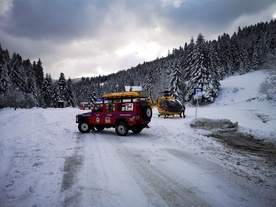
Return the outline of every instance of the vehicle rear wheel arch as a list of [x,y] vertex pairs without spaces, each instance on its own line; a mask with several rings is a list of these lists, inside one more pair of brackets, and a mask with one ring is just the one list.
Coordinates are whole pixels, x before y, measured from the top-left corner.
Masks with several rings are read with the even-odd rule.
[[133,133],[137,134],[141,132],[143,129],[142,127],[134,127],[136,128],[132,128]]
[[125,126],[128,126],[127,121],[125,118],[117,118],[115,122],[115,127],[118,123],[123,122],[127,125]]

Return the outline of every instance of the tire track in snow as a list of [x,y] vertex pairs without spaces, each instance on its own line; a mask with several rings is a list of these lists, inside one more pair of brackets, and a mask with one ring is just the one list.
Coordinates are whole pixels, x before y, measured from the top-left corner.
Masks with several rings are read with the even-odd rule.
[[111,144],[110,140],[119,138],[114,133],[114,131],[105,130],[102,134],[102,132],[88,133],[84,142],[84,161],[81,169],[78,175],[78,185],[82,192],[80,202],[78,206],[112,207],[120,206],[121,207],[125,206],[126,207],[130,206],[134,207],[147,206],[146,199],[137,184],[120,158],[117,153],[117,149]]
[[[118,148],[118,154],[127,167],[134,178],[146,196],[148,200],[149,206],[212,206],[203,200],[195,193],[196,189],[192,189],[191,187],[185,185],[185,180],[176,178],[172,175],[168,174],[164,171],[150,162],[151,156],[155,157],[155,148],[149,155],[147,151],[143,156],[143,149],[142,153],[132,148],[132,149],[127,148],[122,142],[124,142],[122,138],[121,141],[111,140],[111,141],[115,148]],[[144,139],[140,137],[139,139],[142,143]],[[163,157],[157,158],[162,161]],[[147,140],[144,141],[149,144]],[[167,153],[164,150],[163,153]]]
[[[266,189],[261,187],[256,183],[253,185],[237,175],[230,172],[226,169],[221,168],[217,163],[208,161],[201,156],[196,156],[192,153],[160,140],[150,140],[141,136],[142,137],[124,138],[120,138],[121,143],[113,142],[120,150],[121,158],[133,175],[145,193],[158,196],[155,198],[150,196],[152,206],[167,206],[155,202],[157,197],[161,198],[168,206],[237,206],[241,205],[246,206],[266,206],[273,202],[264,198],[270,198],[266,194]],[[253,186],[257,187],[256,190]],[[258,188],[265,190],[259,190]]]
[[69,206],[78,206],[79,201],[80,203],[81,190],[78,185],[78,182],[77,177],[81,167],[83,163],[83,148],[84,134],[81,134],[76,136],[76,145],[74,149],[74,153],[72,155],[65,157],[63,173],[63,176],[61,186],[61,200],[62,206],[66,207]]
[[[83,162],[80,170],[77,174],[78,179],[75,179],[76,183],[72,185],[76,189],[78,189],[77,193],[73,193],[72,200],[75,200],[75,206],[86,206],[90,205],[103,207],[130,206],[210,206],[195,193],[198,189],[193,189],[189,186],[185,186],[185,180],[179,179],[169,174],[149,162],[148,156],[156,156],[149,152],[144,155],[136,150],[125,146],[125,139],[135,138],[130,135],[126,138],[121,138],[117,136],[112,132],[106,131],[86,134],[84,142],[84,153]],[[149,140],[146,140],[141,137],[138,139],[143,143],[147,145]],[[160,157],[161,162],[164,158]],[[70,180],[75,180],[70,178]]]

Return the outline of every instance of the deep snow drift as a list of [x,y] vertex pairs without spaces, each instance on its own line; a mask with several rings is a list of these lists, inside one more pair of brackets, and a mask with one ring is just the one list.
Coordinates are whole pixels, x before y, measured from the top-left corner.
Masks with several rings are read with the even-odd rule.
[[[35,108],[31,109],[1,109],[0,114],[0,206],[141,206],[274,206],[276,202],[275,194],[276,186],[275,167],[261,157],[249,153],[236,151],[207,136],[211,132],[206,130],[191,128],[190,123],[195,119],[195,106],[186,106],[186,118],[158,118],[156,108],[149,128],[136,135],[130,134],[126,137],[118,137],[113,129],[85,134],[78,133],[74,115],[84,112],[76,108],[52,109]],[[258,71],[244,75],[231,77],[222,81],[220,94],[215,103],[207,106],[199,106],[196,118],[227,119],[238,123],[239,132],[253,134],[255,138],[274,143],[276,139],[276,102],[272,100],[268,101],[258,92],[260,84],[265,80],[267,73],[263,71]]]

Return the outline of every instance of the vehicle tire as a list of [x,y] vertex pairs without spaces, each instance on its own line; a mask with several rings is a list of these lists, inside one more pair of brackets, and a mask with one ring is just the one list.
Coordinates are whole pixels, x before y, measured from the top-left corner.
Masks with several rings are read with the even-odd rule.
[[142,115],[145,120],[150,121],[152,117],[152,110],[150,106],[145,106],[147,107],[143,107],[142,111]]
[[132,131],[134,134],[137,134],[141,132],[143,128],[142,128],[136,127],[138,128],[133,128]]
[[120,122],[116,125],[115,130],[117,134],[117,135],[122,136],[126,136],[128,133],[128,129],[125,123],[124,122]]
[[81,133],[88,133],[91,129],[90,125],[86,122],[81,122],[80,124],[79,122],[78,128]]
[[101,126],[95,126],[95,127],[98,131],[102,131],[105,127]]

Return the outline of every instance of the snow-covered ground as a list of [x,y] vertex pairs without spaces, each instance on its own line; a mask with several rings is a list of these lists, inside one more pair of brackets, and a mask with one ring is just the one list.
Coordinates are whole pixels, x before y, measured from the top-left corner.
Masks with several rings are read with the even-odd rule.
[[[76,108],[50,109],[35,108],[31,109],[0,109],[0,207],[17,206],[120,206],[249,206],[276,206],[276,183],[275,166],[271,166],[264,158],[248,153],[243,153],[227,146],[210,137],[204,136],[210,133],[206,130],[191,128],[190,123],[195,117],[196,110],[194,106],[187,106],[186,111],[187,118],[158,118],[156,108],[149,129],[145,129],[139,134],[130,134],[125,137],[118,137],[113,129],[85,134],[78,133],[75,115],[83,112]],[[267,73],[262,71],[258,71],[240,76],[234,76],[222,81],[220,94],[215,103],[207,106],[200,106],[197,110],[197,118],[229,119],[233,122],[238,122],[240,132],[253,134],[256,138],[271,142],[276,143],[276,102],[267,100],[258,93],[260,84],[265,80]]]

